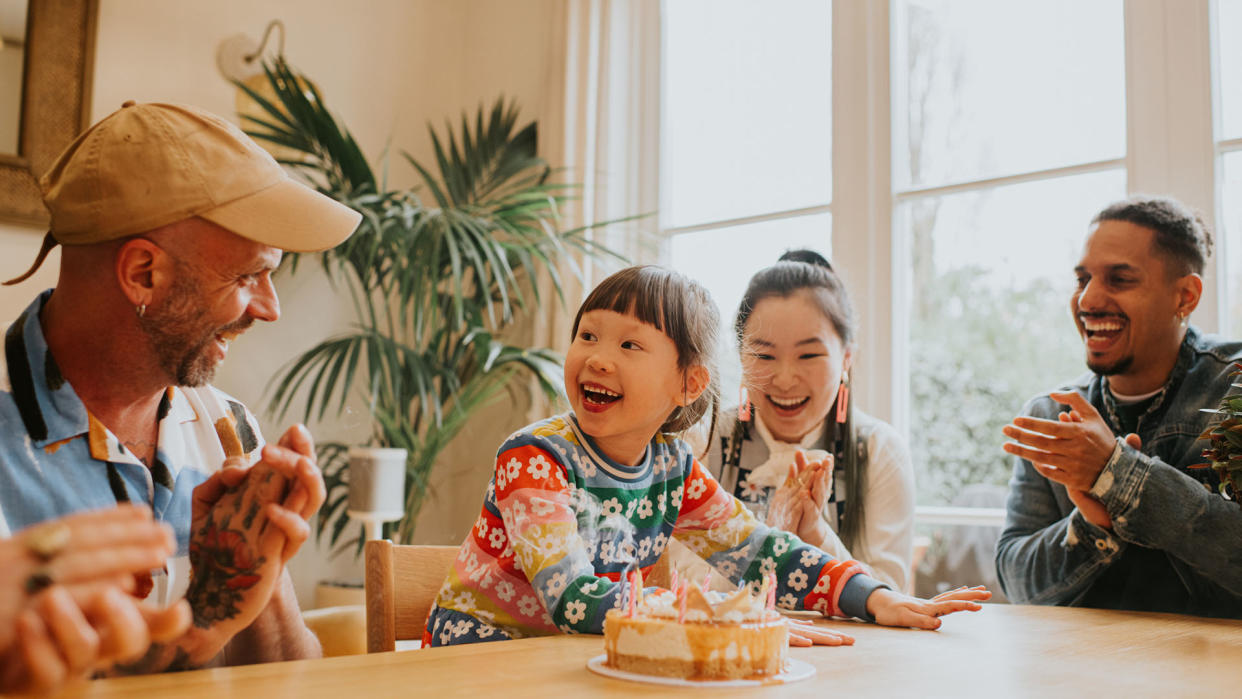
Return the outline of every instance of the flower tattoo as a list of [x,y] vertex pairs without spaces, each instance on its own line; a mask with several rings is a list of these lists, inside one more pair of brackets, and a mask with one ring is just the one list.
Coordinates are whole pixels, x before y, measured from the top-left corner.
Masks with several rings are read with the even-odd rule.
[[262,579],[256,572],[265,561],[264,557],[255,558],[249,549],[242,532],[226,529],[219,529],[210,521],[200,532],[203,536],[191,540],[189,552],[192,574],[186,597],[190,602],[195,626],[206,629],[216,622],[235,618],[240,612],[239,606],[244,592]]

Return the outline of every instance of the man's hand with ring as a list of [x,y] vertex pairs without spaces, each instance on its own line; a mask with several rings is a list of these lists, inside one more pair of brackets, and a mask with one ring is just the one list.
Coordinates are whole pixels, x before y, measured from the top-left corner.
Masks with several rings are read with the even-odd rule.
[[124,504],[116,508],[76,514],[31,527],[0,543],[0,691],[48,689],[71,677],[84,675],[145,651],[150,642],[179,635],[188,623],[188,609],[183,602],[163,610],[141,603],[126,593],[134,588],[134,575],[162,566],[174,548],[169,528],[152,520],[149,508]]

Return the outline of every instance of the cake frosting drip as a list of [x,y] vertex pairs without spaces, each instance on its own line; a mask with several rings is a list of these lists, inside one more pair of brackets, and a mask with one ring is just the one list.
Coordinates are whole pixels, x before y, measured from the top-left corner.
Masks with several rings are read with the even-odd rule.
[[770,606],[769,584],[764,584],[756,595],[748,585],[729,595],[705,591],[694,585],[679,586],[679,595],[664,589],[642,594],[628,613],[615,608],[607,613],[604,626],[605,648],[609,665],[629,672],[707,680],[773,677],[781,672],[787,659],[788,629],[785,619]]
[[[688,622],[703,622],[712,621],[732,623],[755,622],[779,618],[779,613],[765,608],[764,596],[752,594],[748,586],[743,586],[735,592],[727,595],[716,591],[703,592],[697,587],[690,585],[684,593],[687,598],[684,620]],[[666,619],[678,619],[680,614],[680,601],[672,591],[662,589],[644,595],[638,606],[639,613],[649,616]]]

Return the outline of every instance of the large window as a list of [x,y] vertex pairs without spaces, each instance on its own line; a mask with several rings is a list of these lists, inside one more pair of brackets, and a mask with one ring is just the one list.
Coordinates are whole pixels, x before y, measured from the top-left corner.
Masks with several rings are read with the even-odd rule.
[[1125,195],[1126,128],[1122,1],[1084,3],[1068,0],[1033,3],[974,3],[949,0],[900,0],[894,6],[892,29],[894,245],[906,253],[910,295],[905,299],[909,349],[909,428],[921,503],[951,505],[967,483],[992,485],[1002,501],[1010,467],[999,451],[1000,430],[1033,394],[1082,371],[1081,350],[1068,312],[1071,272],[1088,220],[1103,204]]
[[[831,4],[820,0],[673,0],[664,4],[660,227],[668,241],[665,261],[708,286],[720,310],[725,346],[732,348],[732,320],[749,276],[788,249],[802,247],[830,253],[832,180],[831,123]],[[741,379],[737,351],[726,351],[721,381],[726,402],[735,399]]]
[[1086,369],[1069,310],[1074,266],[1093,213],[1130,192],[1168,193],[1220,219],[1222,245],[1194,322],[1208,331],[1242,332],[1242,223],[1242,42],[1242,0],[1013,0],[903,0],[833,3],[664,0],[660,230],[666,235],[665,260],[705,282],[718,299],[726,327],[746,279],[788,247],[805,244],[830,253],[849,285],[861,314],[860,358],[853,373],[860,405],[905,433],[915,457],[921,512],[956,502],[970,485],[992,490],[969,504],[995,503],[1009,476],[999,429],[1034,395]]
[[1215,70],[1218,101],[1215,134],[1218,172],[1219,232],[1220,255],[1225,262],[1222,309],[1226,319],[1225,329],[1233,337],[1242,336],[1242,40],[1242,3],[1237,0],[1222,0],[1216,4],[1214,35]]

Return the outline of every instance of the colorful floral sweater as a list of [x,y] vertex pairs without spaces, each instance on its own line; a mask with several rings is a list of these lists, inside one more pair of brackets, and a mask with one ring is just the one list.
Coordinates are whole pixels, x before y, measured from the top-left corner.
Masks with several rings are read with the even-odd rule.
[[881,583],[866,576],[855,561],[838,560],[786,533],[763,526],[698,463],[686,443],[659,435],[648,445],[645,457],[637,467],[618,464],[602,454],[569,414],[544,420],[515,433],[501,446],[478,520],[463,544],[428,618],[423,645],[437,646],[562,633],[601,633],[606,610],[619,606],[624,571],[635,565],[647,574],[674,536],[734,583],[753,582],[775,572],[778,604],[783,608],[818,610],[828,615],[867,618],[865,600]]

